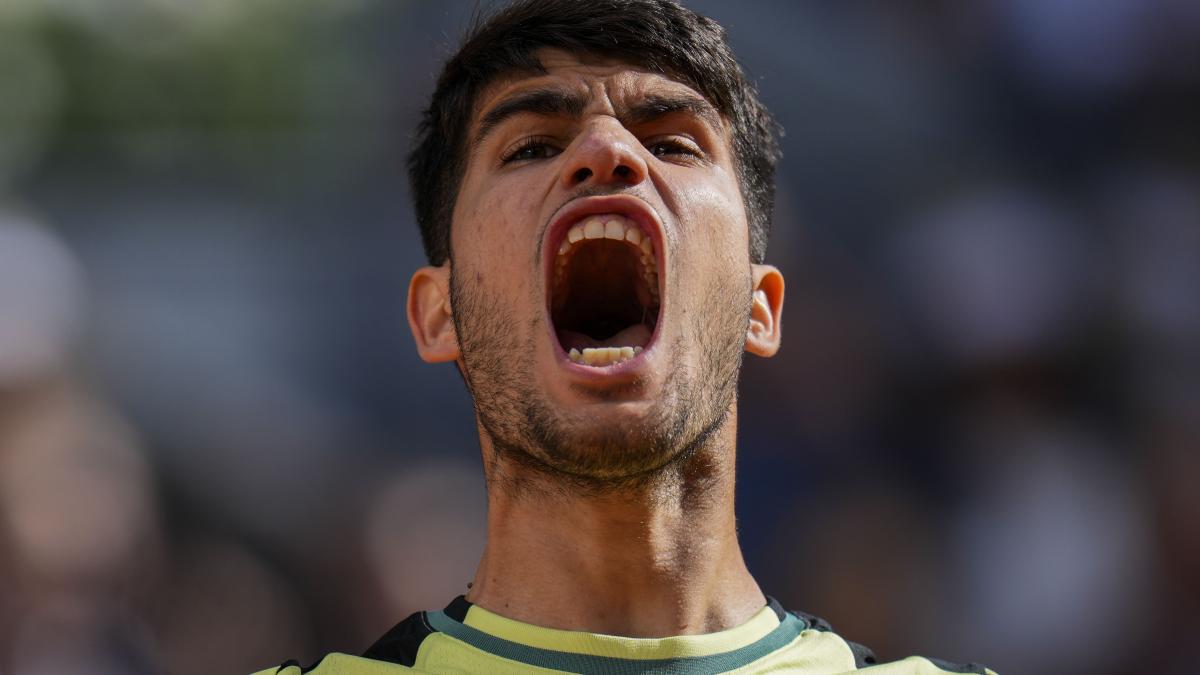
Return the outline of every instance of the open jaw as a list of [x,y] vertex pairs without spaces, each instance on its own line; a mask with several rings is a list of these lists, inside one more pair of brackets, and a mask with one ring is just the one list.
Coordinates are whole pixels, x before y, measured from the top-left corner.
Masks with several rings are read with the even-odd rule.
[[609,366],[633,359],[649,346],[659,319],[660,299],[657,258],[652,237],[634,220],[618,214],[593,214],[585,217],[567,229],[555,256],[550,292],[550,311],[554,332],[562,349],[574,363],[593,367]]

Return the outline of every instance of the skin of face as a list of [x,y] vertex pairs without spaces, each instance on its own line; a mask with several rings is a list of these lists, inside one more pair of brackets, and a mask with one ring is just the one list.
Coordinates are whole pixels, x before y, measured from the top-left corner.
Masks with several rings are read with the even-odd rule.
[[[439,267],[424,267],[414,274],[408,297],[409,319],[422,359],[457,362],[473,395],[486,460],[531,469],[582,489],[605,490],[631,486],[691,457],[733,422],[742,350],[769,357],[778,349],[784,279],[774,267],[749,263],[747,217],[734,166],[728,125],[694,89],[665,76],[613,61],[586,59],[554,50],[539,53],[545,73],[516,75],[491,84],[478,99],[466,167],[453,213],[450,261]],[[564,211],[611,194],[638,201],[660,224],[661,311],[655,341],[632,366],[610,374],[583,373],[557,350],[550,315],[544,244],[548,229]],[[532,92],[560,93],[582,104],[569,111],[522,111],[504,117],[481,134],[481,123],[491,111]],[[695,101],[660,115],[631,115],[648,100]]]

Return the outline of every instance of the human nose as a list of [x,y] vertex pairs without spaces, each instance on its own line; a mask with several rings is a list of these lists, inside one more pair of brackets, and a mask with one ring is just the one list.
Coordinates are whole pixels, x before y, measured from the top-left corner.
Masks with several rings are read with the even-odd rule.
[[637,139],[615,120],[602,120],[589,126],[567,150],[568,155],[561,177],[563,187],[569,189],[589,184],[603,185],[614,184],[627,187],[641,183],[647,175],[647,165],[641,154],[641,146]]

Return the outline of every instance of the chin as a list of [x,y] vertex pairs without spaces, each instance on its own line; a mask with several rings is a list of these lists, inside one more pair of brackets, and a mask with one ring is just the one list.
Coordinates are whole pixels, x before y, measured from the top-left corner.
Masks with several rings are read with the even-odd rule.
[[589,404],[583,412],[577,409],[535,420],[533,427],[538,443],[539,458],[553,468],[572,475],[600,478],[619,478],[643,474],[667,464],[680,450],[681,421],[678,417],[666,414],[659,401],[640,400]]

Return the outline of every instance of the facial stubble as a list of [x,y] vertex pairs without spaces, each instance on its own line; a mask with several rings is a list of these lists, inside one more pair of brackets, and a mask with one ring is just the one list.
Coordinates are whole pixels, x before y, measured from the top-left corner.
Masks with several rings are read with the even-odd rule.
[[[664,347],[678,365],[664,380],[660,397],[637,423],[615,424],[607,420],[586,418],[586,412],[556,409],[536,386],[533,374],[537,335],[546,330],[536,314],[523,331],[501,297],[485,286],[480,277],[451,265],[450,289],[453,318],[462,357],[462,373],[472,396],[477,419],[494,452],[488,480],[510,482],[509,488],[520,489],[528,484],[504,470],[505,463],[534,471],[550,479],[541,482],[565,491],[604,494],[645,487],[675,468],[681,473],[698,472],[687,464],[705,462],[700,453],[727,421],[735,400],[749,311],[749,289],[735,282],[737,275],[714,275],[699,297],[704,301],[686,315],[695,344],[680,337]],[[689,348],[700,350],[699,372],[694,372],[685,356]]]

